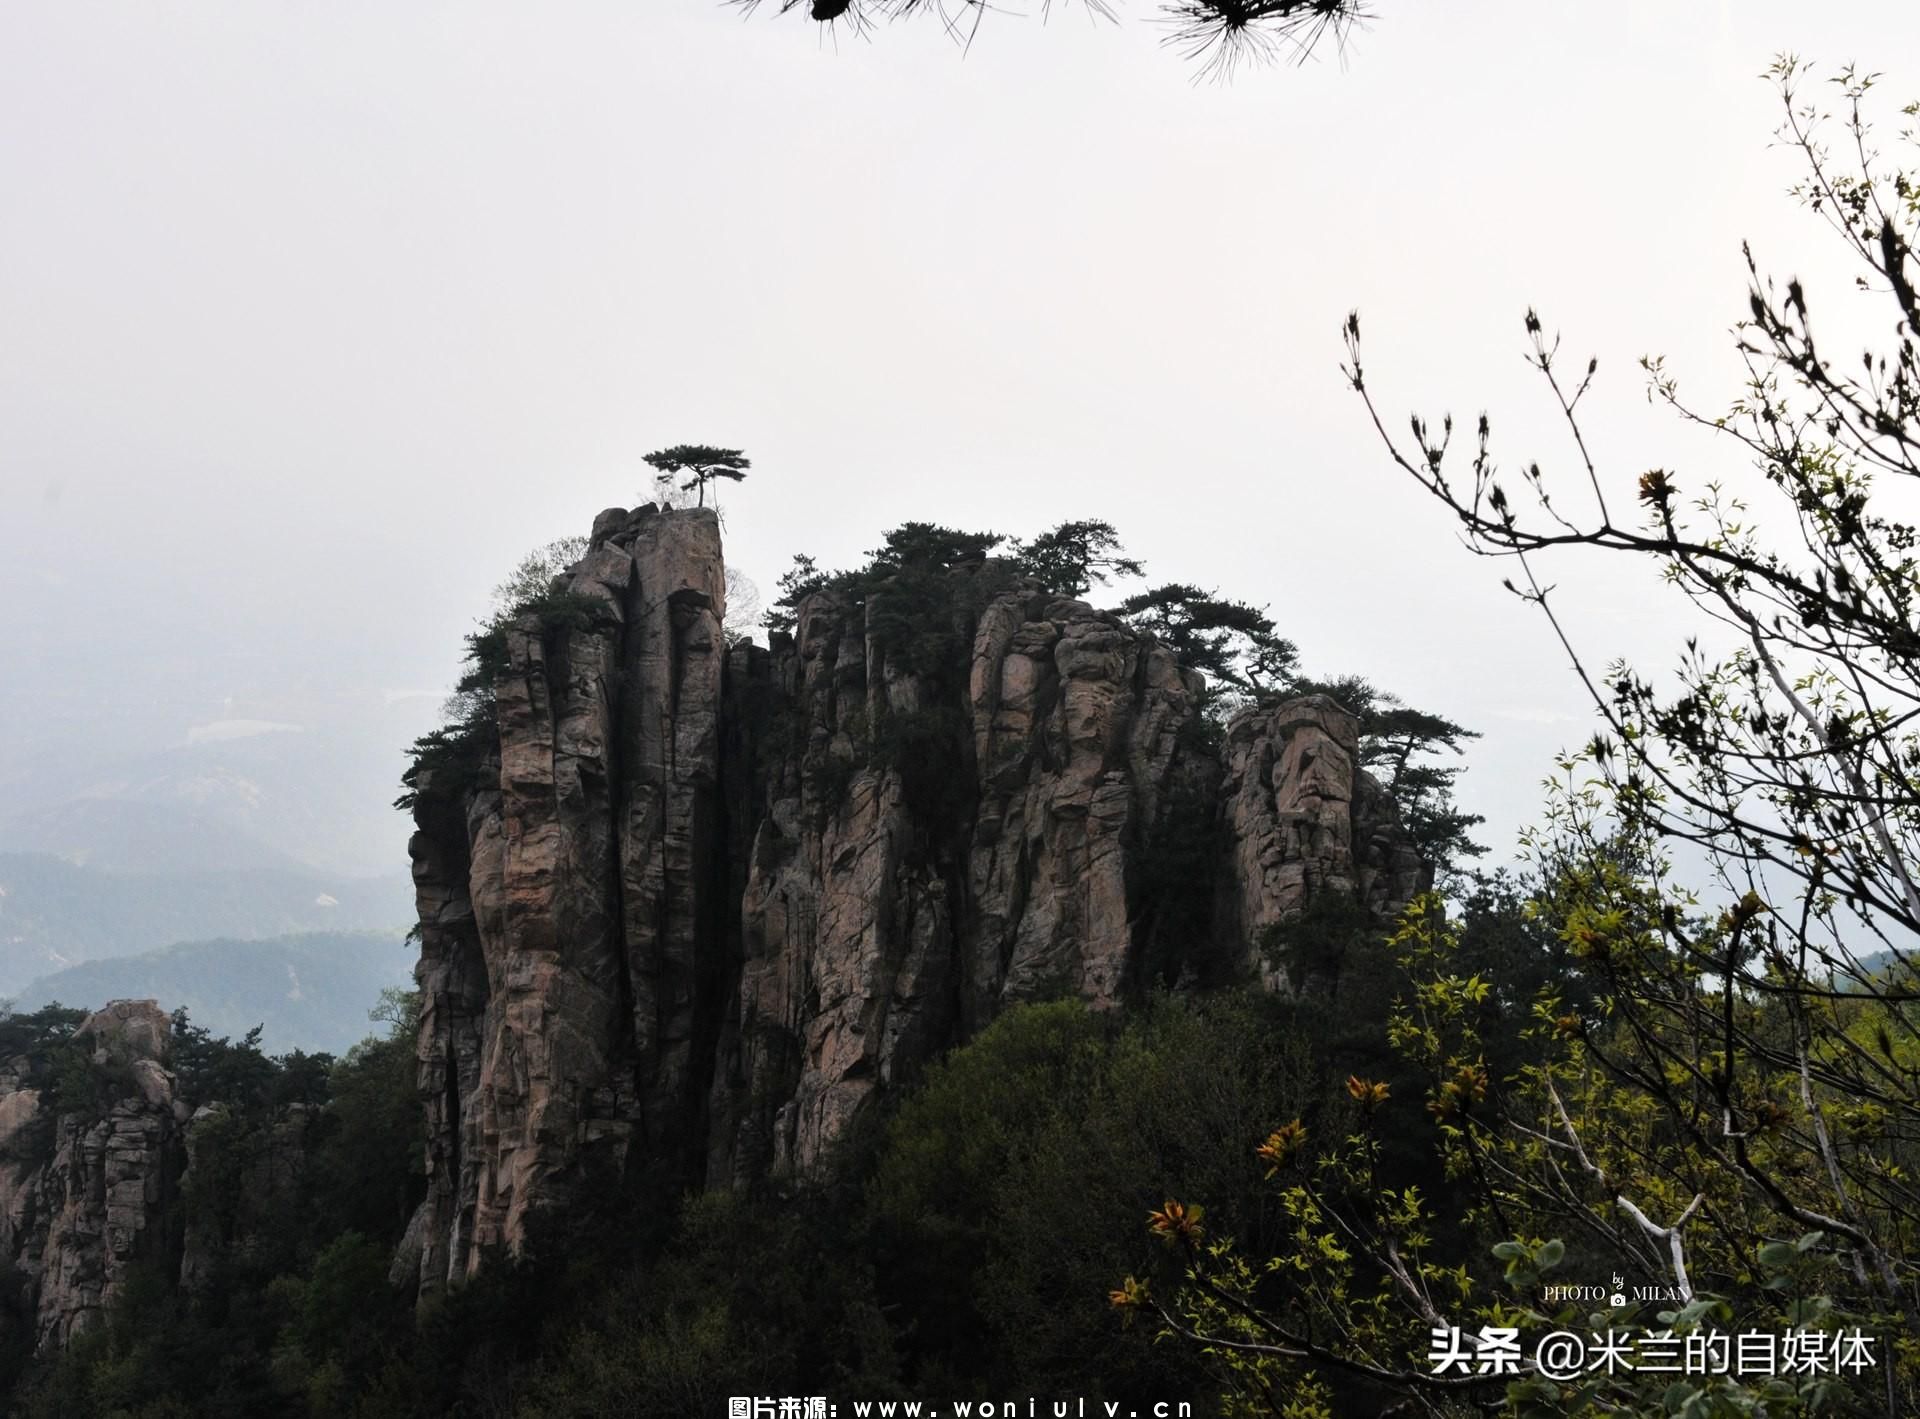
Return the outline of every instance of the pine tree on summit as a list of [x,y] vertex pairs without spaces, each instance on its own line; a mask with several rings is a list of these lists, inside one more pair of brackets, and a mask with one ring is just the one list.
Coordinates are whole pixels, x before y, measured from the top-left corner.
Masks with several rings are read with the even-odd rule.
[[644,461],[666,478],[686,473],[687,479],[681,486],[682,490],[698,490],[697,506],[703,506],[707,483],[722,478],[743,481],[751,462],[741,450],[702,445],[682,444],[644,455]]
[[1086,596],[1094,584],[1105,584],[1112,576],[1137,577],[1145,574],[1142,562],[1127,556],[1112,524],[1097,520],[1066,521],[1029,541],[1013,540],[1014,556],[1024,569],[1062,595],[1077,598]]

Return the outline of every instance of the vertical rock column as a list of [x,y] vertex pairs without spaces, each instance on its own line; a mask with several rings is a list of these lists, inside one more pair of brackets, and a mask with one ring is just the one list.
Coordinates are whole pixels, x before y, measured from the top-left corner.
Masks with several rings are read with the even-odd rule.
[[703,885],[714,858],[724,583],[717,519],[710,510],[661,511],[603,512],[583,556],[541,604],[504,629],[505,668],[493,687],[497,746],[472,783],[418,784],[413,858],[422,936],[420,1078],[429,1120],[429,1191],[395,1268],[419,1267],[423,1291],[473,1272],[489,1252],[518,1252],[535,1210],[564,1203],[600,1163],[617,1174],[637,1146],[659,1155],[681,1147],[705,1085],[697,1055],[702,1017],[719,997],[701,977],[715,951],[714,894]]
[[[1197,682],[1162,649],[1107,615],[1025,583],[991,598],[970,628],[970,655],[944,675],[912,675],[880,649],[874,605],[848,606],[833,589],[815,593],[799,606],[794,641],[775,650],[770,676],[781,703],[780,751],[765,760],[768,805],[753,842],[742,907],[739,999],[716,1074],[710,1185],[737,1184],[768,1172],[815,1168],[869,1101],[1017,1001],[1070,992],[1103,1007],[1119,1003],[1137,967],[1138,854],[1161,818],[1165,788],[1184,763],[1182,730],[1197,713]],[[953,789],[901,755],[903,725],[934,733],[949,722],[964,742],[936,771],[963,776]]]
[[[422,775],[416,787],[415,816],[417,827],[409,842],[421,950],[415,976],[421,992],[421,1018],[416,1047],[418,1086],[425,1115],[427,1194],[415,1214],[393,1268],[396,1285],[413,1273],[424,1296],[466,1273],[472,1236],[474,1180],[463,1155],[463,1101],[473,1096],[479,1077],[483,1020],[488,996],[488,978],[470,893],[469,808],[482,819],[496,811],[497,787],[476,804],[446,782],[446,770]],[[497,762],[488,765],[497,783]]]
[[617,871],[625,966],[630,982],[631,1030],[639,1062],[640,1118],[649,1150],[678,1158],[698,1121],[723,985],[725,955],[720,938],[724,868],[720,860],[719,770],[725,645],[725,579],[717,516],[709,510],[684,510],[639,522],[632,541],[634,574],[626,594],[626,635],[620,659],[622,780]]
[[767,809],[757,822],[742,899],[738,1000],[719,1048],[708,1177],[712,1185],[730,1185],[770,1171],[811,1170],[877,1090],[949,1040],[952,1014],[953,928],[949,875],[936,842],[964,825],[918,823],[909,808],[898,769],[875,762],[872,728],[887,715],[919,710],[922,690],[915,678],[889,666],[866,633],[867,614],[822,591],[801,604],[794,642],[776,653],[771,680],[780,698],[775,744],[762,759]]
[[623,550],[598,542],[566,588],[575,601],[549,619],[527,615],[506,631],[509,667],[494,687],[500,742],[498,804],[477,803],[471,830],[470,890],[489,983],[477,1083],[464,1113],[463,1156],[476,1165],[472,1247],[515,1251],[524,1239],[530,1209],[552,1199],[573,1171],[581,1145],[621,1126],[617,1118],[589,1131],[599,1091],[608,1085],[622,985],[614,876],[615,717],[624,593],[632,564]]
[[1182,767],[1182,728],[1197,715],[1200,684],[1164,648],[1082,602],[1028,592],[1001,596],[985,611],[974,644],[969,692],[981,801],[972,829],[969,883],[972,909],[966,931],[968,1023],[976,1029],[1007,1003],[1070,992],[1103,1009],[1118,1004],[1137,966],[1135,928],[1143,907],[1135,886],[1139,857],[1164,807],[1165,790]]
[[1239,713],[1227,727],[1223,808],[1227,841],[1218,924],[1228,947],[1271,991],[1290,992],[1295,984],[1270,950],[1277,928],[1295,920],[1313,903],[1333,899],[1380,923],[1431,883],[1431,871],[1408,842],[1384,793],[1359,767],[1358,719],[1328,696],[1313,695]]

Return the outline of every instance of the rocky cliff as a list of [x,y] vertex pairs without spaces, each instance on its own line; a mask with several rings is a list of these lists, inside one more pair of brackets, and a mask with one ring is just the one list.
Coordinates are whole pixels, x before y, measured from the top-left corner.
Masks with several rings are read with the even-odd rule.
[[1199,686],[1162,650],[1085,605],[1020,586],[993,595],[966,634],[967,656],[955,667],[917,665],[876,628],[888,609],[879,596],[857,609],[824,592],[802,605],[795,639],[764,659],[749,651],[733,660],[753,702],[775,704],[786,723],[779,745],[748,769],[750,832],[737,938],[709,1115],[709,1183],[813,1165],[871,1096],[1014,1001],[1067,992],[1110,1006],[1136,981],[1139,854],[1161,820],[1170,788],[1194,770],[1181,733],[1193,715]]
[[15,1291],[0,1314],[0,1326],[21,1326],[32,1349],[56,1349],[99,1321],[136,1263],[171,1251],[169,1207],[185,1165],[184,1126],[187,1115],[169,1070],[169,1019],[153,1001],[114,1002],[83,1021],[60,1054],[58,1075],[49,1075],[44,1056],[23,1053],[0,1061],[0,1266],[13,1274]]
[[1276,930],[1300,919],[1312,903],[1330,903],[1363,920],[1384,921],[1431,882],[1431,872],[1402,832],[1393,803],[1359,766],[1359,721],[1331,698],[1315,695],[1237,716],[1227,727],[1223,758],[1224,867],[1216,931],[1230,939],[1241,962],[1270,989],[1289,990],[1301,985],[1271,950]]
[[[421,997],[416,1076],[425,1114],[427,1187],[394,1264],[393,1281],[428,1294],[525,1245],[538,1220],[602,1180],[646,1175],[667,1188],[723,1188],[810,1173],[875,1102],[1015,1003],[1068,995],[1111,1009],[1151,989],[1254,980],[1277,992],[1327,989],[1338,962],[1297,947],[1380,922],[1430,879],[1382,790],[1360,770],[1359,722],[1324,696],[1245,709],[1223,726],[1208,715],[1206,685],[1151,636],[986,556],[900,564],[816,589],[769,647],[726,643],[721,531],[711,511],[603,512],[582,558],[475,650],[489,671],[465,721],[411,775]],[[16,1017],[0,1037],[0,1354],[56,1350],[97,1322],[141,1267],[192,1292],[280,1245],[258,1219],[298,1211],[316,1134],[309,1105],[251,1094],[237,1053],[177,1039],[157,1003],[120,1001],[75,1023],[77,1011]]]
[[985,560],[864,588],[817,590],[770,648],[725,644],[722,542],[711,510],[603,512],[585,554],[543,602],[504,630],[490,712],[415,780],[413,862],[421,925],[419,1075],[429,1126],[429,1189],[395,1269],[429,1292],[524,1244],[532,1218],[596,1177],[646,1168],[687,1185],[722,1186],[815,1166],[873,1099],[1013,1002],[1067,993],[1107,1007],[1153,985],[1243,976],[1294,989],[1262,950],[1273,930],[1326,900],[1380,916],[1427,880],[1380,790],[1359,770],[1355,719],[1322,697],[1242,712],[1221,736],[1202,721],[1203,684],[1148,635]]
[[[283,1248],[286,1240],[260,1219],[297,1212],[315,1109],[300,1101],[278,1102],[265,1110],[190,1097],[191,1087],[220,1086],[248,1094],[244,1079],[194,1074],[192,1045],[175,1037],[172,1018],[153,1000],[119,1001],[80,1019],[58,1006],[6,1020],[0,1034],[0,1358],[55,1352],[100,1322],[137,1272],[156,1284],[194,1291],[211,1284],[221,1269]],[[244,1066],[250,1044],[227,1052]]]

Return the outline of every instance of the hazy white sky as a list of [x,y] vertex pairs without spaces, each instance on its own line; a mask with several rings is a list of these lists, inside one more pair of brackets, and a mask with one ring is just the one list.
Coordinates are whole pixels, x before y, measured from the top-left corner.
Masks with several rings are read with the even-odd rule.
[[[744,446],[756,475],[726,495],[731,559],[767,588],[796,550],[844,564],[908,517],[1026,534],[1073,515],[1112,520],[1156,578],[1197,581],[1269,606],[1315,670],[1359,672],[1483,731],[1464,791],[1501,849],[1531,812],[1554,748],[1586,735],[1585,708],[1548,633],[1391,470],[1337,371],[1341,317],[1361,308],[1375,382],[1390,409],[1493,411],[1510,461],[1565,453],[1521,362],[1520,314],[1530,302],[1603,365],[1590,430],[1618,487],[1657,462],[1692,480],[1742,470],[1646,406],[1633,360],[1658,349],[1710,404],[1731,391],[1725,330],[1745,305],[1738,242],[1817,283],[1834,268],[1819,226],[1782,196],[1796,174],[1759,73],[1777,49],[1888,70],[1889,100],[1920,93],[1920,6],[1382,1],[1348,56],[1202,86],[1145,24],[1092,25],[1068,4],[1048,23],[995,14],[965,59],[928,23],[825,45],[799,16],[744,19],[711,0],[230,0],[178,5],[8,0],[0,26],[0,778],[53,756],[171,743],[225,720],[313,725],[371,715],[398,746],[419,724],[379,714],[396,693],[445,687],[485,593],[520,553],[643,493],[642,452],[681,440]],[[1566,575],[1593,653],[1665,654],[1668,603],[1649,577]]]

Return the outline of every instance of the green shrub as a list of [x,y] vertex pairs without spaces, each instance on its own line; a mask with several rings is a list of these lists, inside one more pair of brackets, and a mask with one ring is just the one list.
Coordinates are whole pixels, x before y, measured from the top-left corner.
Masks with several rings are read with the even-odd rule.
[[32,1012],[20,1013],[8,1009],[0,1012],[0,1061],[25,1057],[30,1069],[43,1067],[52,1049],[71,1039],[73,1032],[87,1018],[85,1009],[67,1007],[57,1002],[51,1002]]
[[875,734],[873,754],[876,766],[893,771],[899,777],[904,805],[926,837],[947,838],[966,825],[975,794],[971,724],[965,711],[944,702],[919,710],[889,713],[881,718]]
[[395,801],[395,808],[411,812],[418,803],[423,786],[430,783],[436,797],[456,803],[480,784],[485,765],[498,746],[494,693],[496,683],[511,667],[507,636],[515,622],[528,615],[535,616],[548,637],[610,624],[614,615],[609,603],[597,596],[567,591],[542,590],[510,603],[477,631],[468,635],[462,674],[446,707],[449,723],[418,738],[409,750],[409,763],[402,775],[403,792]]
[[1115,1276],[1148,1273],[1161,1259],[1141,1222],[1167,1196],[1208,1196],[1219,1226],[1252,1238],[1268,1226],[1258,1162],[1248,1142],[1308,1107],[1315,1081],[1309,1053],[1283,1005],[1255,996],[1160,997],[1126,1017],[1094,1014],[1076,1000],[1016,1008],[934,1068],[890,1123],[869,1191],[885,1303],[910,1337],[919,1379],[960,1389],[1016,1385],[1097,1395],[1198,1394],[1200,1372],[1191,1358],[1152,1344],[1148,1329],[1121,1326],[1106,1300]]
[[116,1102],[134,1093],[137,1088],[127,1053],[119,1041],[109,1041],[106,1050],[96,1050],[91,1039],[83,1038],[52,1046],[49,1057],[50,1096],[54,1112],[92,1122],[106,1116]]

